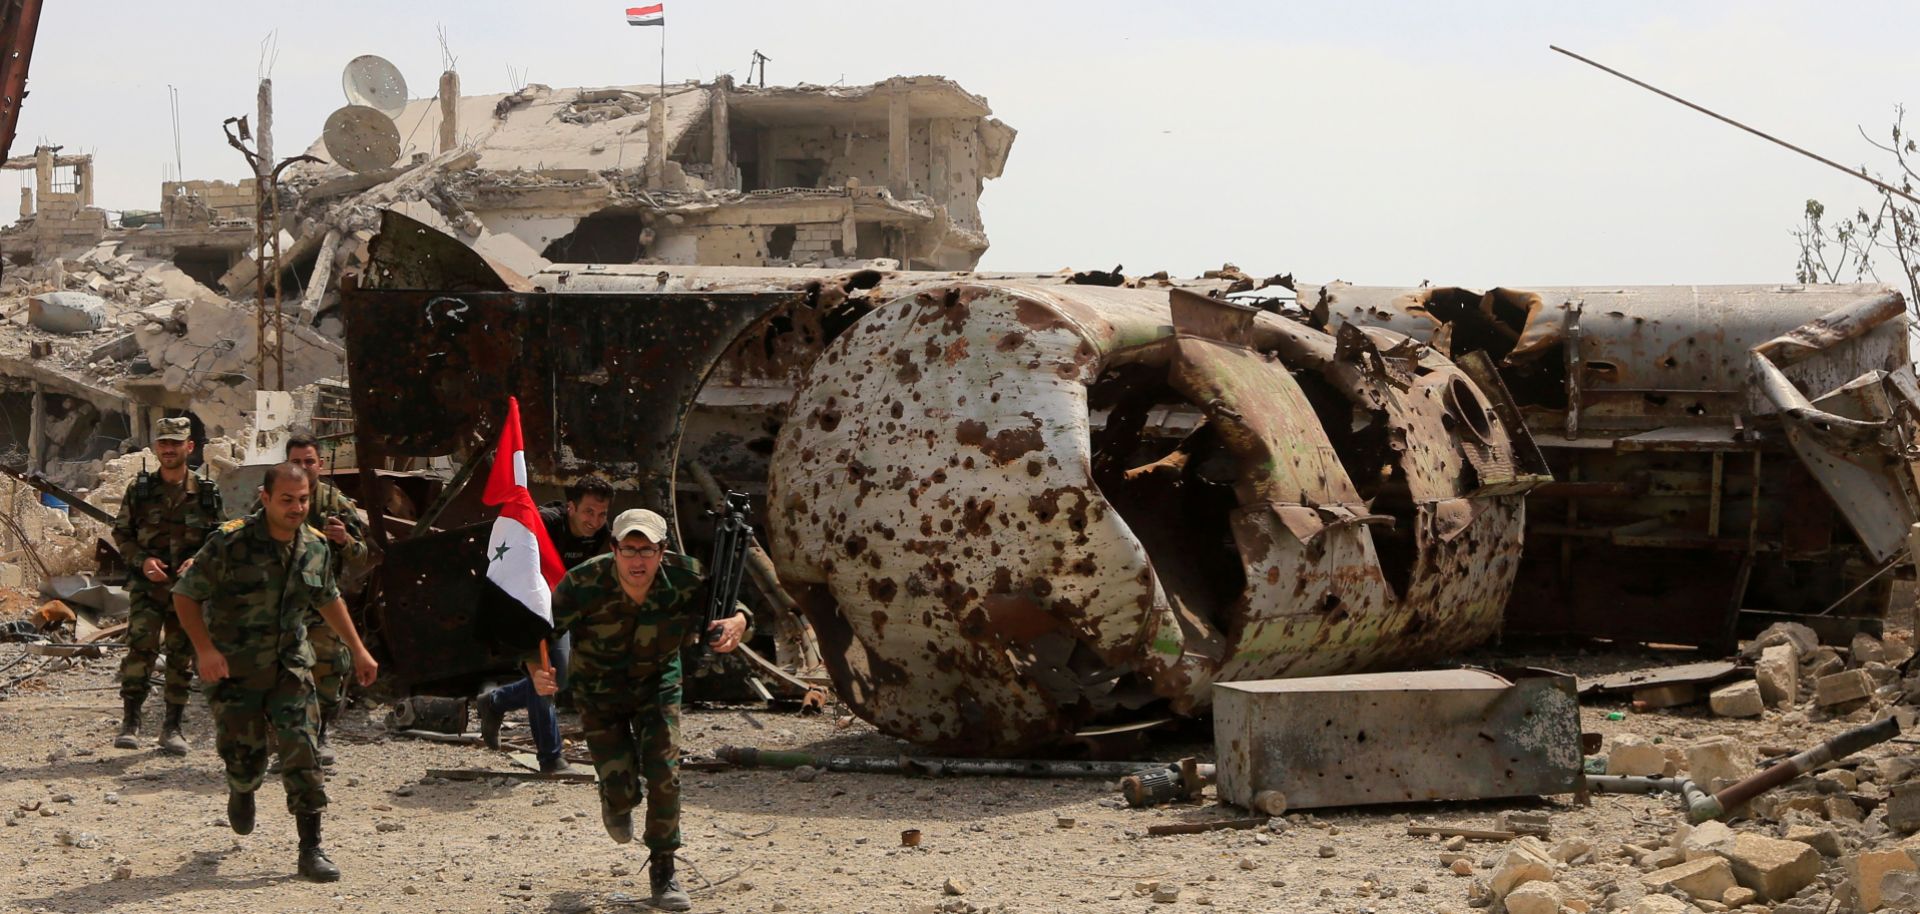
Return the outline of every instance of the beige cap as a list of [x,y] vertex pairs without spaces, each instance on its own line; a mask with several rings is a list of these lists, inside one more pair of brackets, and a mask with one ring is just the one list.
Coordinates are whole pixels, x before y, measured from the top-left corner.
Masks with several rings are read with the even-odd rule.
[[637,533],[645,537],[652,543],[665,544],[668,530],[667,521],[658,513],[645,509],[630,509],[620,513],[612,523],[611,528],[613,540],[617,544],[629,535]]
[[167,440],[186,441],[191,439],[191,420],[186,417],[161,418],[155,425],[154,440]]

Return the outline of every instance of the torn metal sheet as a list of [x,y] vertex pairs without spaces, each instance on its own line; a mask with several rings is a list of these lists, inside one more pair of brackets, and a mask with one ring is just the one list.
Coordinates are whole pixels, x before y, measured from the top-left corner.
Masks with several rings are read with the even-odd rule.
[[1742,669],[1736,662],[1719,660],[1629,671],[1584,679],[1579,682],[1579,693],[1583,695],[1592,693],[1627,694],[1643,689],[1672,685],[1708,685],[1732,677]]
[[1581,776],[1580,718],[1573,677],[1533,670],[1513,680],[1482,670],[1458,670],[1351,675],[1215,684],[1213,705],[1218,794],[1223,801],[1250,808],[1262,791],[1280,791],[1289,809],[1563,794],[1577,791]]
[[[1473,381],[1430,348],[1388,331],[1356,331],[1339,339],[1267,313],[1195,296],[1097,287],[951,284],[882,305],[840,336],[809,371],[775,444],[769,498],[770,545],[782,576],[812,621],[840,697],[886,732],[931,746],[1002,755],[1053,742],[1088,724],[1205,708],[1215,681],[1366,669],[1439,656],[1481,641],[1495,632],[1518,559],[1526,461],[1514,459],[1516,434]],[[1192,411],[1191,431],[1165,438],[1148,432],[1151,417],[1168,407]]]

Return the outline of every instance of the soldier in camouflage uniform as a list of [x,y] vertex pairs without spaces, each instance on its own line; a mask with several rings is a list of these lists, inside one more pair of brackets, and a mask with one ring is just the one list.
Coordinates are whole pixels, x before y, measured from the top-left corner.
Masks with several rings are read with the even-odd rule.
[[[667,910],[687,911],[692,903],[674,875],[674,853],[681,844],[679,821],[678,738],[681,691],[681,649],[696,632],[702,616],[698,562],[666,551],[667,524],[658,513],[637,508],[620,514],[612,524],[613,550],[573,568],[555,590],[552,603],[555,631],[573,635],[570,680],[598,778],[604,824],[616,843],[632,841],[631,811],[639,802],[640,781],[645,780],[647,806],[643,839],[650,853],[652,904]],[[750,618],[743,607],[734,617],[711,624],[714,651],[731,652],[748,634]],[[529,671],[541,695],[557,692],[554,673],[529,662]]]
[[171,605],[170,589],[206,538],[222,521],[222,502],[217,487],[208,478],[189,469],[186,462],[194,449],[189,418],[162,418],[156,425],[153,447],[161,466],[157,473],[142,472],[126,491],[112,529],[114,541],[131,571],[128,585],[130,604],[127,634],[128,649],[120,668],[123,720],[114,745],[125,750],[137,748],[142,706],[148,694],[150,672],[161,649],[166,655],[164,696],[166,711],[159,746],[170,754],[183,755],[189,750],[180,728],[193,673],[193,653]]
[[[318,480],[323,465],[316,439],[296,433],[286,444],[286,461],[306,468],[318,483],[310,504],[311,526],[318,527],[327,540],[333,557],[332,570],[341,584],[372,565],[367,529],[353,500],[330,483]],[[313,672],[320,708],[318,758],[323,766],[331,766],[336,761],[327,739],[329,727],[345,704],[347,685],[353,674],[352,657],[343,640],[317,615],[310,618],[308,637],[315,655]],[[257,499],[252,510],[257,511],[262,507]]]
[[298,872],[313,881],[336,881],[340,872],[320,848],[321,813],[328,803],[316,754],[318,713],[311,670],[313,655],[307,636],[309,614],[317,611],[349,645],[360,684],[372,684],[378,668],[358,637],[336,585],[330,551],[322,534],[303,522],[308,515],[312,477],[302,466],[284,463],[268,469],[261,492],[264,510],[220,526],[173,589],[176,611],[195,648],[215,720],[217,748],[227,770],[229,820],[236,834],[250,833],[255,819],[254,794],[266,774],[270,747],[278,747],[289,812],[295,816],[300,842]]

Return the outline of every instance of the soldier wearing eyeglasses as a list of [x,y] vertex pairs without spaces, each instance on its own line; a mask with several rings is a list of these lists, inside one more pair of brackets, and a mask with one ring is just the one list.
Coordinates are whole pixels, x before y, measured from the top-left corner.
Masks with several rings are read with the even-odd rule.
[[[643,840],[650,853],[650,878],[654,907],[681,912],[692,905],[675,874],[674,854],[681,844],[679,822],[678,738],[681,697],[681,649],[696,635],[703,616],[698,562],[667,550],[667,523],[659,513],[635,508],[621,513],[612,524],[613,549],[570,570],[554,592],[552,607],[556,634],[572,634],[570,681],[599,783],[603,822],[614,841],[627,844],[633,837],[631,812],[639,803],[641,781],[645,784],[647,804]],[[707,626],[715,652],[731,652],[748,636],[750,619],[743,606],[735,615]],[[536,691],[547,696],[558,690],[553,672],[528,663]]]

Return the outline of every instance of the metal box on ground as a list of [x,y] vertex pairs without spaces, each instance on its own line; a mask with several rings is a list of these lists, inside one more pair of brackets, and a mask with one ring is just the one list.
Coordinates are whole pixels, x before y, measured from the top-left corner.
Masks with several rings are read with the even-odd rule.
[[1219,798],[1250,809],[1256,793],[1281,790],[1290,809],[1574,793],[1581,775],[1580,721],[1575,679],[1563,674],[1527,669],[1515,682],[1481,669],[1331,676],[1214,684],[1213,703]]

